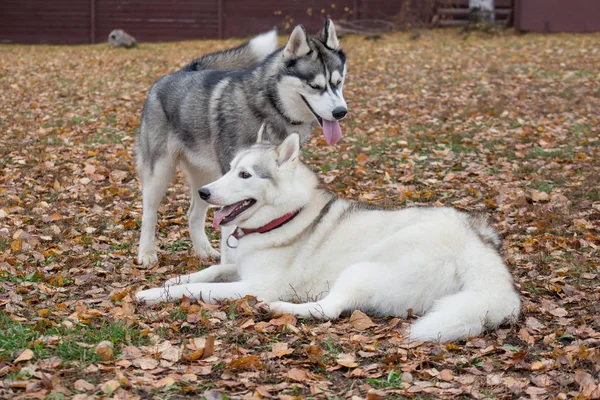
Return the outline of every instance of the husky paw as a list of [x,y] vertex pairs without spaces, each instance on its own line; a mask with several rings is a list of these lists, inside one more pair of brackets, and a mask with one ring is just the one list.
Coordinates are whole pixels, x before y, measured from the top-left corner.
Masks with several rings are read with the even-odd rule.
[[155,249],[150,249],[152,250],[139,251],[137,260],[139,265],[148,266],[158,261],[157,255]]
[[183,276],[179,276],[171,278],[165,281],[163,284],[164,287],[180,285],[190,283],[192,282],[190,275],[181,275]]
[[220,252],[216,250],[209,245],[200,249],[196,249],[196,253],[199,258],[204,259],[219,259],[220,257]]
[[276,314],[286,314],[290,313],[292,314],[296,314],[296,307],[297,305],[292,303],[280,301],[275,301],[277,302],[273,302],[267,303],[267,304],[271,311]]
[[154,288],[152,289],[144,290],[139,292],[135,294],[136,301],[145,303],[149,305],[155,304],[163,301],[167,301],[168,297],[165,291],[161,288]]
[[270,303],[269,304],[271,311],[277,314],[284,314],[289,313],[300,317],[309,318],[313,318],[323,320],[335,319],[339,315],[341,311],[336,313],[334,310],[324,310],[322,304],[316,302],[297,304],[279,301]]

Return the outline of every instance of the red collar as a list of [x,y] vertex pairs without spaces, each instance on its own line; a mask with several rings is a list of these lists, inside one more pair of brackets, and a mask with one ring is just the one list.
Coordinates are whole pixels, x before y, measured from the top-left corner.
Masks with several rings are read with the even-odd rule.
[[261,227],[254,229],[249,229],[237,228],[232,234],[233,237],[238,240],[243,237],[252,233],[265,233],[278,228],[282,226],[297,216],[302,209],[300,209],[293,212],[286,214],[281,217],[276,219]]

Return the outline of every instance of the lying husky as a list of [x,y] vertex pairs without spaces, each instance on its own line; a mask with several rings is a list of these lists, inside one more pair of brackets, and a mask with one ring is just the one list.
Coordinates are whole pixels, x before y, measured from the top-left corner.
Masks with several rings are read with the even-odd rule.
[[[213,266],[193,274],[169,280],[164,287],[138,292],[137,299],[151,303],[176,299],[186,296],[208,302],[251,294],[266,302],[274,312],[328,319],[337,318],[342,312],[357,309],[382,315],[406,316],[409,309],[418,314],[425,314],[412,326],[410,339],[451,341],[481,334],[486,329],[494,329],[506,320],[513,320],[519,315],[520,299],[513,286],[512,278],[499,254],[500,240],[485,220],[450,208],[412,208],[395,211],[382,210],[363,204],[338,199],[331,193],[318,187],[317,176],[299,161],[300,136],[292,134],[278,147],[259,144],[236,155],[228,173],[218,180],[201,188],[198,193],[206,202],[223,207],[215,215],[214,224],[223,226],[238,225],[231,237],[238,238],[238,264]],[[296,305],[291,300],[312,300]]]
[[137,169],[142,182],[143,212],[138,262],[147,265],[157,260],[155,245],[155,228],[157,220],[157,211],[178,166],[184,171],[192,193],[190,209],[188,213],[190,234],[198,257],[216,257],[220,254],[211,247],[204,230],[208,203],[199,200],[196,192],[199,188],[219,178],[227,171],[235,153],[254,144],[256,132],[262,123],[266,123],[269,140],[277,145],[292,132],[300,132],[301,142],[307,141],[316,120],[321,124],[327,143],[336,144],[342,135],[338,120],[346,116],[347,108],[342,93],[346,69],[345,57],[340,48],[333,23],[328,20],[317,38],[309,38],[302,26],[296,26],[283,49],[276,51],[277,37],[274,30],[254,38],[250,42],[231,50],[207,55],[193,62],[183,69],[159,79],[150,90],[143,109],[140,131],[137,141]]

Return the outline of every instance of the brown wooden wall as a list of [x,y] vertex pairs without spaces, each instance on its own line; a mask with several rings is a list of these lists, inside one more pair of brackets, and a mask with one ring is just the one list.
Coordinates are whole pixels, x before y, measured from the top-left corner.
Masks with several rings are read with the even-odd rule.
[[0,42],[41,43],[63,43],[67,44],[80,43],[90,43],[90,1],[62,0],[0,0]]
[[600,0],[516,0],[515,9],[515,27],[521,31],[544,32],[596,32],[600,31]]
[[111,30],[120,28],[126,30],[141,42],[170,41],[207,38],[245,37],[267,30],[274,26],[281,29],[288,25],[305,24],[308,31],[314,33],[321,28],[325,17],[337,18],[393,18],[400,10],[403,4],[419,4],[422,0],[287,0],[66,0],[0,0],[0,42],[35,43],[85,43],[104,42]]

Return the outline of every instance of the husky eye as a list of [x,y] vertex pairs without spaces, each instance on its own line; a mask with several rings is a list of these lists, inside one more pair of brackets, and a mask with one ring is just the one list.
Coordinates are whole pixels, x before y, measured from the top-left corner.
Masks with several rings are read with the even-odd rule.
[[251,177],[252,175],[249,173],[245,171],[241,171],[238,175],[239,177],[243,179],[247,179]]
[[309,82],[309,86],[313,89],[318,90],[322,90],[322,88],[318,85],[314,84],[310,84]]
[[339,86],[342,82],[341,78],[340,80],[338,80],[334,85],[333,83],[333,87],[337,87],[335,88],[339,87]]

